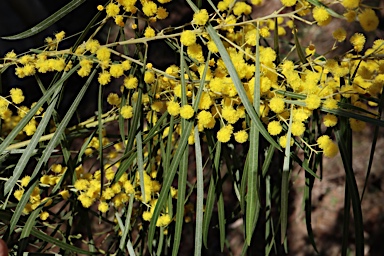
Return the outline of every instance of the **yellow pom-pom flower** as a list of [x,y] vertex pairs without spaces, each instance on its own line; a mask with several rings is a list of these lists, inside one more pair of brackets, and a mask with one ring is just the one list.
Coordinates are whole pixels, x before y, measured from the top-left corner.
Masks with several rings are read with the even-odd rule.
[[282,126],[279,121],[272,121],[268,124],[267,128],[269,133],[274,136],[280,134],[282,130]]
[[[287,140],[287,135],[284,135],[279,138],[279,143],[282,148],[286,148]],[[293,146],[294,142],[293,138],[291,136],[290,145],[291,146]]]
[[171,101],[169,102],[168,103],[167,109],[170,115],[175,116],[179,114],[180,112],[180,106],[178,102]]
[[226,121],[227,119],[228,123],[233,124],[237,122],[239,118],[239,116],[237,112],[233,107],[229,106],[224,106],[222,110],[222,116]]
[[120,113],[121,115],[124,119],[128,119],[133,117],[133,107],[131,106],[126,105],[124,106],[120,109]]
[[124,82],[123,82],[125,87],[128,89],[133,89],[137,88],[138,84],[138,79],[131,74],[129,76],[124,78]]
[[284,99],[275,97],[271,99],[269,103],[269,106],[272,111],[278,114],[284,111],[285,107]]
[[194,113],[194,111],[191,105],[185,105],[180,108],[180,116],[185,119],[189,119],[189,118],[193,117]]
[[103,201],[99,203],[98,210],[103,213],[107,212],[109,208],[109,206],[107,202]]
[[96,57],[101,61],[106,61],[110,60],[111,53],[109,49],[110,48],[104,47],[100,47],[96,52]]
[[196,41],[196,33],[190,30],[186,30],[182,32],[180,37],[180,41],[183,45],[188,46],[194,45]]
[[335,30],[332,35],[333,35],[334,39],[335,39],[339,42],[341,42],[345,40],[346,38],[346,32],[344,28],[339,28]]
[[145,15],[149,17],[151,17],[155,15],[156,15],[157,9],[157,4],[152,1],[146,1],[144,2],[143,0],[143,6],[142,10]]
[[155,77],[154,72],[150,71],[146,71],[144,75],[144,81],[149,84],[155,82]]
[[342,0],[341,4],[347,9],[354,9],[358,7],[360,3],[360,0]]
[[105,85],[109,83],[111,80],[111,76],[109,72],[105,71],[104,71],[100,73],[99,72],[98,81],[101,85]]
[[109,3],[106,7],[105,9],[106,11],[107,17],[113,17],[119,14],[120,10],[119,6],[118,5],[113,3]]
[[234,133],[234,137],[237,142],[239,143],[243,143],[247,141],[248,139],[248,133],[244,130],[240,130],[242,131],[237,131],[239,132]]
[[115,106],[120,104],[121,101],[119,96],[115,93],[110,93],[107,98],[107,102],[111,105],[115,105]]
[[155,36],[155,30],[152,28],[148,26],[145,30],[144,35],[146,38],[150,38]]
[[111,75],[111,76],[117,78],[121,77],[124,73],[124,70],[121,64],[115,64],[111,65],[111,66],[109,71]]
[[357,52],[361,52],[363,50],[366,39],[364,35],[360,33],[355,33],[350,39],[351,44],[354,46],[354,50]]
[[209,17],[208,13],[206,9],[201,9],[193,15],[193,22],[198,25],[200,25],[202,26],[206,24],[209,18]]
[[318,22],[325,22],[330,16],[328,12],[327,11],[324,6],[317,6],[315,7],[314,8],[312,12],[313,16],[313,18]]
[[223,127],[218,131],[217,136],[218,141],[225,143],[229,141],[233,132],[233,127],[232,125],[228,125]]
[[308,109],[312,110],[316,109],[320,106],[321,102],[321,100],[319,96],[314,94],[311,94],[310,96],[309,94],[305,100],[306,105]]
[[296,136],[300,136],[304,133],[305,129],[304,123],[300,122],[293,122],[291,126],[291,131],[292,135]]
[[297,0],[281,0],[281,2],[284,6],[289,7],[290,7],[296,4]]
[[24,101],[25,98],[21,89],[17,88],[12,88],[10,91],[10,95],[13,103],[18,104],[19,104]]
[[372,9],[368,8],[366,9],[358,15],[359,22],[362,27],[365,31],[370,32],[376,30],[379,24],[379,20],[376,14]]
[[326,114],[323,118],[323,122],[326,127],[333,127],[337,124],[338,120],[336,116],[328,113],[329,114]]

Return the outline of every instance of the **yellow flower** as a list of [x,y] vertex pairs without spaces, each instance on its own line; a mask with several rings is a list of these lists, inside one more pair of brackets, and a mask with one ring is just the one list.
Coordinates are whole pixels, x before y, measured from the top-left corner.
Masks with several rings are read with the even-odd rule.
[[117,78],[121,77],[124,73],[124,70],[122,65],[120,64],[115,64],[111,65],[110,69],[109,73],[110,71],[111,76]]
[[11,98],[13,103],[18,104],[19,104],[24,101],[25,98],[21,89],[17,88],[12,88],[10,91]]
[[153,213],[149,211],[144,211],[142,215],[143,219],[143,220],[148,221],[150,221],[152,217],[152,215]]
[[190,30],[186,30],[182,32],[180,37],[180,41],[183,45],[187,46],[191,46],[191,45],[195,44],[196,40],[196,33]]
[[107,202],[103,201],[99,203],[98,210],[103,213],[107,212],[109,208],[109,206]]
[[124,20],[122,15],[116,15],[114,19],[116,25],[121,26],[119,27],[124,27],[125,25]]
[[339,28],[335,30],[332,35],[333,35],[334,39],[335,39],[339,42],[341,42],[345,40],[346,38],[346,32],[344,28]]
[[185,119],[189,119],[189,118],[193,117],[194,113],[194,111],[191,105],[185,105],[180,108],[180,116]]
[[316,109],[320,106],[321,102],[321,100],[319,96],[314,94],[311,94],[310,96],[309,94],[305,100],[306,105],[308,109],[312,110]]
[[329,143],[332,143],[332,141],[328,135],[324,135],[320,136],[317,140],[317,141],[319,148],[323,149],[329,145]]
[[282,130],[282,126],[279,121],[271,121],[268,125],[268,127],[267,128],[269,133],[274,136],[280,134]]
[[95,39],[90,39],[92,40],[87,41],[85,45],[85,49],[91,52],[92,53],[96,53],[96,52],[100,47],[100,46],[99,42]]
[[109,3],[106,7],[106,11],[107,17],[113,17],[119,14],[120,10],[120,9],[118,5],[113,3]]
[[355,21],[357,13],[356,15],[356,11],[352,10],[350,10],[348,11],[342,15],[346,18],[347,22],[351,22]]
[[225,143],[229,141],[233,132],[233,127],[232,125],[228,125],[223,127],[218,131],[217,136],[218,141]]
[[364,30],[368,32],[376,30],[379,24],[379,20],[376,14],[372,9],[368,8],[365,9],[365,10],[358,15],[358,17],[360,24]]
[[208,13],[206,9],[201,9],[193,15],[193,20],[195,24],[203,26],[204,25],[205,25],[209,18],[209,17]]
[[138,84],[138,79],[131,74],[129,76],[124,78],[124,86],[128,89],[133,89],[137,88]]
[[131,62],[128,60],[126,60],[121,63],[121,64],[124,71],[127,71],[131,69]]
[[342,0],[341,4],[347,9],[354,9],[358,7],[360,3],[360,0]]
[[88,208],[93,204],[94,200],[90,197],[89,197],[84,194],[80,194],[78,197],[78,199],[81,203],[84,208]]
[[234,15],[239,16],[243,14],[245,15],[249,15],[252,11],[252,7],[244,2],[236,2],[233,8],[233,14],[236,14]]
[[167,18],[169,13],[167,12],[165,8],[161,7],[160,6],[157,10],[156,17],[159,19],[163,19]]
[[208,125],[213,119],[213,117],[211,113],[212,112],[209,112],[204,110],[200,112],[199,112],[198,116],[197,114],[198,123],[202,125],[203,125],[203,127]]
[[331,109],[337,109],[338,107],[337,102],[338,104],[338,101],[332,98],[328,98],[323,102],[323,106],[326,108]]
[[57,42],[59,42],[63,40],[65,36],[65,32],[63,31],[56,33],[55,36]]
[[227,119],[228,123],[233,124],[237,122],[239,118],[237,111],[232,107],[230,106],[224,106],[222,110],[222,116],[226,121]]
[[143,7],[142,10],[145,15],[149,17],[153,16],[155,15],[157,11],[157,7],[156,3],[155,3],[151,1],[146,1],[143,3]]
[[21,180],[21,186],[26,187],[30,181],[31,177],[28,175],[24,176]]
[[336,144],[332,142],[333,143],[330,143],[325,149],[324,147],[323,153],[326,157],[331,158],[332,158],[337,155],[338,151],[338,148]]
[[171,101],[169,102],[168,103],[167,109],[170,115],[175,116],[179,114],[180,112],[180,106],[178,102]]
[[150,38],[155,36],[155,30],[152,28],[148,26],[145,30],[144,35],[146,38]]
[[315,7],[314,8],[312,12],[313,16],[313,18],[318,22],[322,22],[326,21],[329,17],[330,16],[328,12],[327,11],[324,6],[317,6]]
[[364,46],[366,40],[364,35],[360,33],[355,33],[350,39],[351,44],[354,46],[354,50],[357,52],[361,52],[363,50]]
[[326,114],[323,118],[323,122],[326,127],[332,127],[336,125],[338,121],[337,117],[334,115],[327,113],[329,114]]
[[63,198],[65,200],[69,198],[70,196],[69,191],[68,190],[64,190],[59,193]]
[[128,119],[133,117],[133,107],[131,106],[126,105],[124,106],[120,109],[120,113],[121,115],[124,119]]
[[281,2],[284,6],[289,7],[290,7],[296,4],[297,0],[281,0]]
[[111,105],[115,105],[115,106],[120,104],[121,101],[119,97],[116,93],[110,93],[107,98],[107,102]]
[[24,189],[19,189],[18,191],[17,189],[14,193],[14,197],[19,201],[20,201],[24,193]]
[[96,57],[101,61],[105,61],[110,60],[110,57],[111,53],[109,49],[110,48],[104,47],[100,47],[96,52]]
[[[284,135],[279,138],[279,143],[282,148],[286,148],[287,140],[287,135]],[[291,146],[293,146],[294,142],[293,138],[291,136],[290,145]]]
[[144,80],[145,82],[150,84],[151,83],[155,82],[155,76],[153,72],[151,71],[146,71],[144,75]]
[[41,212],[39,216],[42,221],[43,219],[43,221],[47,219],[49,217],[49,213],[46,211],[42,211],[44,212]]
[[285,107],[284,99],[275,97],[271,99],[269,103],[269,106],[272,111],[278,114],[284,111]]
[[100,74],[99,72],[98,81],[101,85],[105,85],[109,83],[111,80],[111,75],[110,73],[106,71],[102,71]]
[[124,189],[127,194],[133,194],[135,193],[134,188],[131,182],[129,181],[131,180],[127,180],[125,181],[124,181],[123,185]]
[[300,136],[304,133],[305,129],[304,123],[295,121],[295,122],[292,123],[291,128],[291,132],[293,136]]
[[79,179],[75,181],[74,187],[78,190],[86,190],[89,186],[90,185],[88,180],[84,179]]
[[247,141],[248,139],[248,133],[244,130],[240,130],[242,131],[237,131],[239,132],[234,133],[234,137],[237,142],[239,143],[243,143]]
[[207,46],[208,50],[212,52],[213,53],[218,53],[218,49],[214,41],[212,40],[210,40],[207,44]]
[[168,225],[172,220],[170,216],[171,215],[165,214],[167,215],[163,215],[159,217],[156,223],[156,226],[159,227],[164,227]]

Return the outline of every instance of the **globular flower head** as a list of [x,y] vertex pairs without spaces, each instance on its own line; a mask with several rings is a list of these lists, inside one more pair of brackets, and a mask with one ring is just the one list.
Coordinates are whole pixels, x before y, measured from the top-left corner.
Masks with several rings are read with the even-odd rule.
[[365,10],[358,15],[358,17],[360,24],[364,30],[368,32],[376,30],[379,24],[379,20],[376,14],[372,9],[368,8],[365,9]]
[[217,136],[218,141],[225,143],[229,141],[233,132],[233,127],[232,125],[228,125],[223,127],[218,131]]
[[193,15],[193,22],[198,25],[202,25],[201,26],[205,25],[209,18],[209,17],[208,13],[206,9],[201,9]]
[[195,44],[196,40],[196,33],[190,30],[186,30],[182,32],[180,37],[180,41],[183,45],[187,46],[191,46],[191,45]]

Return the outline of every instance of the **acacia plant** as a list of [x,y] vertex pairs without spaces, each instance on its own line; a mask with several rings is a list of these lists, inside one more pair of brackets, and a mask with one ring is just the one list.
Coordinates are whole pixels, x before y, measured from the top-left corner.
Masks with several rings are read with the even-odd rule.
[[[205,1],[186,0],[193,16],[187,24],[159,29],[158,22],[170,17],[167,7],[174,3],[169,0],[107,0],[104,5],[94,6],[99,12],[80,33],[68,36],[64,30],[46,38],[41,47],[23,53],[9,52],[1,57],[1,74],[10,69],[18,78],[33,77],[36,81],[36,88],[20,88],[4,84],[0,98],[1,134],[0,155],[1,221],[0,236],[8,243],[11,253],[27,251],[81,254],[178,255],[181,245],[193,242],[195,255],[200,255],[205,247],[210,249],[210,239],[218,239],[221,251],[231,251],[225,232],[228,225],[238,219],[243,219],[244,231],[243,253],[262,242],[263,254],[278,254],[289,250],[287,237],[290,173],[295,163],[305,170],[304,208],[309,240],[317,252],[316,242],[311,227],[311,195],[313,184],[322,180],[322,157],[341,156],[345,169],[346,185],[344,235],[341,249],[344,256],[348,249],[348,227],[351,204],[354,223],[354,249],[359,256],[364,254],[363,216],[361,210],[362,191],[358,191],[352,165],[352,131],[362,131],[366,125],[384,126],[380,118],[383,105],[384,59],[384,39],[375,39],[371,45],[366,45],[366,37],[376,30],[379,22],[375,9],[357,0],[320,1],[316,0],[282,0],[271,14],[255,18],[261,0],[239,1]],[[321,30],[334,19],[342,19],[359,23],[365,33],[351,33],[340,26],[333,31],[334,46],[325,52],[318,52],[315,44],[302,45],[300,35],[308,26],[316,26]],[[0,35],[7,40],[19,40],[41,32],[82,4],[86,0],[72,0],[60,10],[33,28],[16,35]],[[154,41],[162,41],[177,54],[178,60],[168,67],[161,67],[149,62],[149,49]],[[98,102],[92,118],[76,118],[81,100]],[[65,87],[78,87],[78,92],[68,109],[60,110],[60,103],[65,97]],[[223,185],[229,183],[233,189],[235,207],[229,209],[223,196]],[[329,57],[343,41],[350,41],[351,49],[335,57]],[[36,90],[42,95],[38,101],[31,103],[25,90]],[[377,127],[374,134],[367,175],[368,179],[378,133]],[[193,239],[184,237],[183,229],[189,227],[195,234]],[[207,235],[214,229],[219,230],[219,237],[211,238]],[[72,47],[61,47],[66,41],[75,38]],[[87,94],[91,87],[96,87],[97,95]],[[255,240],[255,233],[262,234],[263,241]],[[217,225],[210,223],[216,213],[218,217]]]

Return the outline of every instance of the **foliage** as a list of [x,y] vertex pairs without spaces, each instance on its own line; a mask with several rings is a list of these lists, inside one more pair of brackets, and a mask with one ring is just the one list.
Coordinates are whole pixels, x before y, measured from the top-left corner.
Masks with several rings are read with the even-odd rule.
[[[149,251],[154,255],[178,255],[183,229],[186,225],[195,225],[195,255],[200,255],[203,245],[209,249],[208,234],[214,228],[210,221],[217,210],[221,250],[229,250],[225,233],[226,225],[237,219],[243,219],[245,240],[242,254],[255,242],[255,233],[264,233],[265,254],[276,254],[285,248],[288,219],[290,172],[295,162],[305,169],[306,187],[304,193],[306,223],[310,240],[317,251],[311,224],[311,190],[315,180],[321,180],[322,157],[334,157],[340,152],[345,168],[347,196],[345,200],[346,216],[352,203],[355,227],[356,253],[363,256],[364,242],[360,196],[351,164],[352,132],[362,131],[367,123],[384,126],[380,118],[383,104],[382,93],[384,78],[384,41],[379,39],[366,46],[366,34],[377,29],[378,19],[373,9],[356,1],[334,1],[331,5],[316,1],[281,0],[282,7],[265,17],[253,18],[252,10],[257,10],[260,0],[207,2],[207,10],[201,7],[202,1],[187,1],[194,14],[190,22],[182,26],[157,29],[156,22],[170,16],[166,9],[172,0],[114,0],[95,7],[100,12],[80,34],[67,36],[64,30],[46,39],[43,47],[19,54],[10,51],[2,58],[1,73],[11,68],[19,78],[33,76],[43,96],[36,102],[23,105],[29,98],[22,88],[12,88],[0,97],[1,135],[0,154],[2,201],[1,217],[3,237],[14,252],[32,250],[40,252],[57,251],[73,254],[125,253],[142,255]],[[298,34],[305,26],[327,26],[332,19],[358,20],[365,32],[349,35],[342,27],[334,30],[334,46],[326,53],[317,52],[315,45],[302,46]],[[163,41],[179,55],[179,60],[165,69],[148,62],[148,49],[153,41]],[[5,39],[20,39],[38,33],[78,7],[83,1],[73,1],[32,29]],[[66,87],[74,86],[67,81],[76,76],[85,78],[70,108],[60,115],[59,107]],[[83,100],[98,101],[95,117],[70,126]],[[231,182],[238,202],[235,208],[229,210],[223,198],[223,183]],[[327,57],[346,39],[351,43],[352,49],[336,58]],[[78,39],[71,48],[63,49],[60,45],[73,36]],[[98,92],[94,99],[88,96],[89,88],[97,86]],[[331,7],[342,4],[345,13],[336,13]],[[96,39],[101,31],[108,31],[108,38]],[[369,167],[372,161],[377,134],[376,128]],[[107,86],[118,89],[104,97]],[[279,162],[278,168],[271,168],[272,158]],[[342,250],[345,255],[348,245],[345,241]],[[98,231],[92,223],[103,226]],[[188,172],[194,179],[188,179]]]

